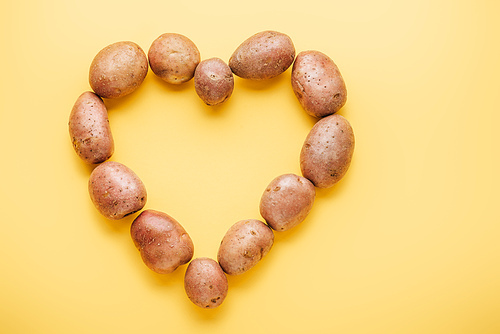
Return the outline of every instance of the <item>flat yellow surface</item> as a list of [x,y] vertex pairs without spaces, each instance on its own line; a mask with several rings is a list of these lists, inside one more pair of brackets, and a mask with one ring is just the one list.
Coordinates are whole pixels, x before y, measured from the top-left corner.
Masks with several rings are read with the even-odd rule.
[[[496,1],[427,0],[419,1],[148,1],[120,1],[6,0],[0,4],[1,67],[0,90],[1,205],[0,278],[0,333],[500,333],[500,147],[500,83],[500,4]],[[87,182],[92,168],[78,159],[70,143],[67,122],[73,103],[82,92],[90,89],[87,70],[95,54],[110,43],[130,39],[147,51],[153,40],[166,31],[184,34],[195,42],[204,58],[219,57],[227,61],[236,47],[250,35],[270,28],[290,35],[298,52],[313,49],[327,53],[338,65],[348,86],[348,102],[340,113],[351,122],[357,141],[352,166],[344,179],[332,189],[318,191],[315,205],[307,220],[291,231],[276,234],[274,247],[266,258],[245,275],[229,278],[229,296],[217,310],[202,310],[189,301],[182,286],[186,265],[170,275],[156,275],[143,264],[128,232],[135,215],[113,223],[100,216],[88,197]],[[193,81],[179,87],[168,86],[149,72],[142,86],[129,97],[106,102],[116,145],[114,159],[132,168],[146,184],[149,197],[146,208],[163,211],[180,221],[195,243],[195,257],[215,257],[224,232],[239,219],[260,218],[258,206],[262,192],[273,178],[284,173],[300,173],[298,157],[303,141],[315,121],[302,110],[291,89],[290,69],[274,80],[257,83],[236,78],[233,96],[219,108],[206,107],[195,93]]]

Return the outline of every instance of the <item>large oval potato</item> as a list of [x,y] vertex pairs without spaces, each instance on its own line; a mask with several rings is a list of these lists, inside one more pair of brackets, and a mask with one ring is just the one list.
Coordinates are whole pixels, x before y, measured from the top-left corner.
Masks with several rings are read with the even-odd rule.
[[229,98],[233,92],[234,82],[233,73],[227,64],[219,58],[212,58],[201,61],[196,68],[194,78],[194,83],[196,92],[201,99],[208,105],[214,106],[220,104]]
[[148,68],[147,58],[143,50],[135,43],[128,41],[124,41],[111,44],[103,49],[96,55],[91,64],[89,74],[89,81],[92,88],[96,94],[104,98],[117,98],[122,97],[131,93],[140,86],[147,74]]
[[355,145],[355,140],[352,128],[348,121],[340,115],[335,114],[327,117],[320,120],[315,124],[306,138],[301,151],[300,158],[300,165],[303,176],[310,180],[316,187],[323,188],[327,188],[331,187],[339,181],[346,173],[350,165]]
[[134,213],[142,209],[146,203],[147,199],[147,194],[146,189],[143,183],[135,173],[131,169],[120,163],[112,161],[106,161],[95,168],[90,175],[88,186],[91,199],[95,206],[101,214],[110,219],[117,220]]
[[338,68],[331,58],[324,54],[318,51],[303,51],[297,55],[292,70],[291,78],[293,91],[304,109],[310,115],[319,118],[336,113],[346,103],[347,97],[347,92],[345,83]]
[[230,58],[229,65],[234,74],[245,79],[261,80],[275,77],[287,70],[293,62],[295,55],[295,49],[292,41],[290,37],[282,33],[274,31],[262,31],[250,37],[241,44],[234,52]]
[[226,274],[234,275],[242,274],[256,265],[270,250],[274,242],[274,235],[271,229],[264,223],[258,220],[252,219],[240,221],[233,225],[226,233],[222,241],[218,251],[218,262]]
[[79,97],[75,103],[70,114],[69,121],[69,131],[72,144],[79,157],[87,163],[92,164],[100,163],[110,158],[114,151],[114,143],[109,123],[107,109],[100,97],[91,92],[84,92]]
[[165,33],[158,37],[152,44],[148,52],[149,63],[152,70],[158,77],[171,84],[180,84],[188,81],[193,78],[195,70],[200,61],[200,52],[194,43],[188,38],[180,34],[172,33]]
[[144,262],[151,270],[160,274],[167,274],[172,272],[180,266],[189,262],[193,256],[194,250],[194,246],[190,237],[183,227],[174,219],[165,213],[153,210],[145,210],[135,219],[131,226],[131,234],[134,244],[139,251]]
[[189,264],[185,274],[184,283],[185,290],[188,297],[195,305],[204,308],[215,308],[222,304],[228,293],[228,283],[227,278],[218,263],[212,259],[208,258],[196,258]]
[[274,179],[267,187],[262,196],[260,204],[260,213],[270,227],[278,231],[283,231],[288,230],[297,225],[304,220],[310,211],[313,205],[316,191],[314,185],[306,178],[293,174],[285,174]]

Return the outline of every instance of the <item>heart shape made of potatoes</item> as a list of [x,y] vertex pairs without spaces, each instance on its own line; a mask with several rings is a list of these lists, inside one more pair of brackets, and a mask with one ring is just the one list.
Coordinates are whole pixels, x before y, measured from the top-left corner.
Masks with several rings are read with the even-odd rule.
[[182,84],[194,78],[196,94],[208,105],[218,105],[230,98],[234,87],[233,74],[248,80],[265,80],[278,76],[292,66],[291,86],[300,104],[308,114],[319,119],[306,137],[300,155],[301,176],[293,174],[281,175],[272,180],[263,192],[259,207],[264,221],[253,219],[242,220],[234,224],[222,238],[216,261],[209,258],[193,259],[194,245],[189,235],[179,222],[164,212],[153,210],[144,210],[134,220],[130,229],[132,239],[146,265],[155,272],[165,275],[174,271],[180,266],[189,263],[184,280],[185,293],[193,303],[202,308],[213,308],[222,304],[228,292],[227,275],[239,275],[254,267],[271,249],[274,243],[274,231],[286,231],[301,223],[312,209],[317,188],[330,188],[344,177],[350,165],[354,149],[354,133],[348,121],[336,113],[345,104],[347,97],[346,86],[338,68],[328,56],[318,51],[302,51],[296,57],[294,44],[288,35],[274,31],[263,31],[248,38],[233,53],[227,64],[219,58],[201,60],[200,53],[195,44],[183,35],[171,33],[162,34],[152,43],[147,56],[139,46],[132,42],[117,42],[102,49],[92,61],[89,73],[89,82],[93,92],[83,92],[75,103],[69,117],[69,132],[74,149],[82,160],[90,164],[98,164],[89,177],[88,188],[91,200],[99,212],[108,219],[120,219],[143,209],[147,200],[147,190],[141,179],[128,167],[118,162],[109,160],[115,149],[104,98],[120,98],[133,92],[145,79],[149,66],[156,75],[169,84]]

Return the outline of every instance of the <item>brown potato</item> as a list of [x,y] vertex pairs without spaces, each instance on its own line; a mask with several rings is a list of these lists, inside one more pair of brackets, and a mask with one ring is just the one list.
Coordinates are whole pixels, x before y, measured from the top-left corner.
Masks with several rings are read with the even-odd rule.
[[175,33],[165,33],[158,37],[152,44],[148,52],[149,63],[152,70],[158,77],[171,84],[180,84],[188,81],[193,78],[195,70],[200,61],[200,52],[194,43],[188,37]]
[[316,187],[323,188],[327,188],[331,187],[339,181],[346,173],[350,165],[355,145],[355,140],[352,128],[348,121],[340,115],[335,114],[324,118],[318,121],[313,127],[307,137],[302,148],[300,156],[300,165],[303,176],[310,180]]
[[144,262],[151,270],[160,274],[168,274],[172,272],[180,266],[189,262],[193,256],[194,250],[194,246],[192,241],[185,229],[174,219],[165,213],[153,210],[145,210],[135,219],[131,226],[131,234],[134,244],[139,251]]
[[347,92],[345,83],[337,66],[328,56],[318,51],[303,51],[297,55],[292,70],[291,78],[293,91],[304,109],[310,115],[319,118],[336,113],[346,103],[347,97]]
[[131,93],[140,86],[147,74],[148,68],[147,58],[144,52],[136,43],[125,41],[115,43],[108,46],[103,49],[96,55],[91,64],[89,74],[89,81],[92,88],[96,94],[104,98],[117,98],[122,97]]
[[184,283],[185,290],[188,297],[195,305],[204,308],[214,308],[219,306],[223,302],[227,295],[228,291],[228,283],[227,278],[218,263],[212,259],[208,258],[196,258],[189,264],[185,274]]
[[245,272],[255,266],[270,250],[274,242],[274,235],[271,229],[264,223],[258,220],[252,219],[240,221],[233,225],[226,233],[222,241],[218,251],[218,261],[225,273],[232,275],[237,275]]
[[295,55],[295,49],[292,41],[288,35],[274,31],[263,31],[252,36],[243,42],[234,52],[230,58],[229,65],[234,74],[240,77],[247,79],[260,80],[273,78],[286,71],[292,65]]
[[294,174],[285,174],[274,179],[265,190],[260,203],[260,213],[270,227],[278,231],[283,231],[288,230],[297,225],[304,220],[310,211],[313,205],[315,197],[315,187],[308,179]]
[[143,183],[133,171],[121,163],[110,161],[106,161],[95,168],[91,173],[88,185],[90,196],[93,203],[100,213],[109,219],[117,220],[141,210],[144,206],[147,200],[147,196],[146,189]]
[[79,96],[75,103],[70,114],[69,121],[69,131],[73,146],[79,157],[87,163],[92,164],[100,163],[110,158],[114,151],[114,143],[109,123],[107,109],[100,97],[91,92],[85,92]]
[[210,58],[199,63],[195,71],[194,80],[195,90],[198,95],[206,104],[211,106],[220,104],[229,98],[233,92],[234,82],[233,73],[227,64],[219,58]]

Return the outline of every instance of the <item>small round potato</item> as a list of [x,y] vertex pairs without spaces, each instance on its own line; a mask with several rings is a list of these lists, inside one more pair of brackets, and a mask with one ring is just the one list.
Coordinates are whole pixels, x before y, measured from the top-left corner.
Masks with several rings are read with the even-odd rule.
[[303,51],[297,55],[292,70],[291,78],[293,91],[304,109],[310,115],[319,118],[336,113],[346,103],[347,97],[347,92],[345,83],[337,66],[328,56],[318,51]]
[[196,92],[201,99],[208,105],[214,106],[220,104],[229,98],[233,92],[234,82],[233,73],[227,64],[219,58],[210,58],[199,63],[195,71],[194,82]]
[[350,165],[355,145],[355,140],[352,128],[348,121],[340,115],[336,114],[325,117],[315,124],[306,138],[301,151],[300,158],[300,165],[303,176],[310,180],[316,187],[323,188],[330,188],[339,181],[346,173]]
[[174,219],[165,213],[153,210],[145,210],[135,219],[131,226],[131,234],[134,244],[139,251],[144,262],[151,270],[160,274],[168,274],[172,272],[180,266],[189,262],[193,256],[194,250],[194,246],[192,241],[185,229]]
[[265,190],[260,203],[260,213],[270,227],[278,231],[283,231],[288,230],[297,225],[304,220],[310,211],[313,205],[315,197],[315,187],[308,179],[294,174],[285,174],[274,179]]
[[274,235],[271,229],[264,223],[258,220],[252,219],[240,221],[233,225],[226,233],[222,241],[218,251],[218,261],[225,273],[232,275],[236,275],[244,273],[256,265],[270,250],[274,242]]
[[184,283],[185,290],[188,297],[195,305],[204,308],[215,308],[222,304],[228,293],[228,283],[227,278],[218,263],[212,259],[208,258],[196,258],[189,264],[185,274]]
[[234,74],[245,79],[261,80],[273,78],[286,71],[292,65],[295,55],[295,49],[292,41],[290,37],[282,33],[274,31],[263,31],[252,36],[243,42],[234,52],[230,58],[229,65]]
[[107,109],[100,97],[91,92],[85,92],[79,96],[75,103],[70,114],[69,121],[69,131],[73,146],[79,157],[87,163],[92,164],[100,163],[105,161],[111,157],[114,151],[114,143],[109,123]]
[[195,70],[200,61],[200,52],[194,43],[188,37],[175,33],[165,33],[158,37],[152,44],[148,52],[149,63],[152,70],[158,77],[171,84],[180,84],[188,81],[193,78]]
[[125,41],[115,43],[108,46],[103,49],[96,55],[91,64],[89,74],[89,81],[92,88],[96,94],[104,98],[117,98],[122,97],[131,93],[140,86],[147,74],[148,68],[147,58],[144,52],[136,43]]
[[111,161],[106,161],[95,168],[91,173],[88,185],[90,196],[93,203],[100,213],[109,219],[117,220],[141,210],[144,206],[147,200],[147,196],[146,189],[143,183],[135,173],[131,169],[120,163]]

